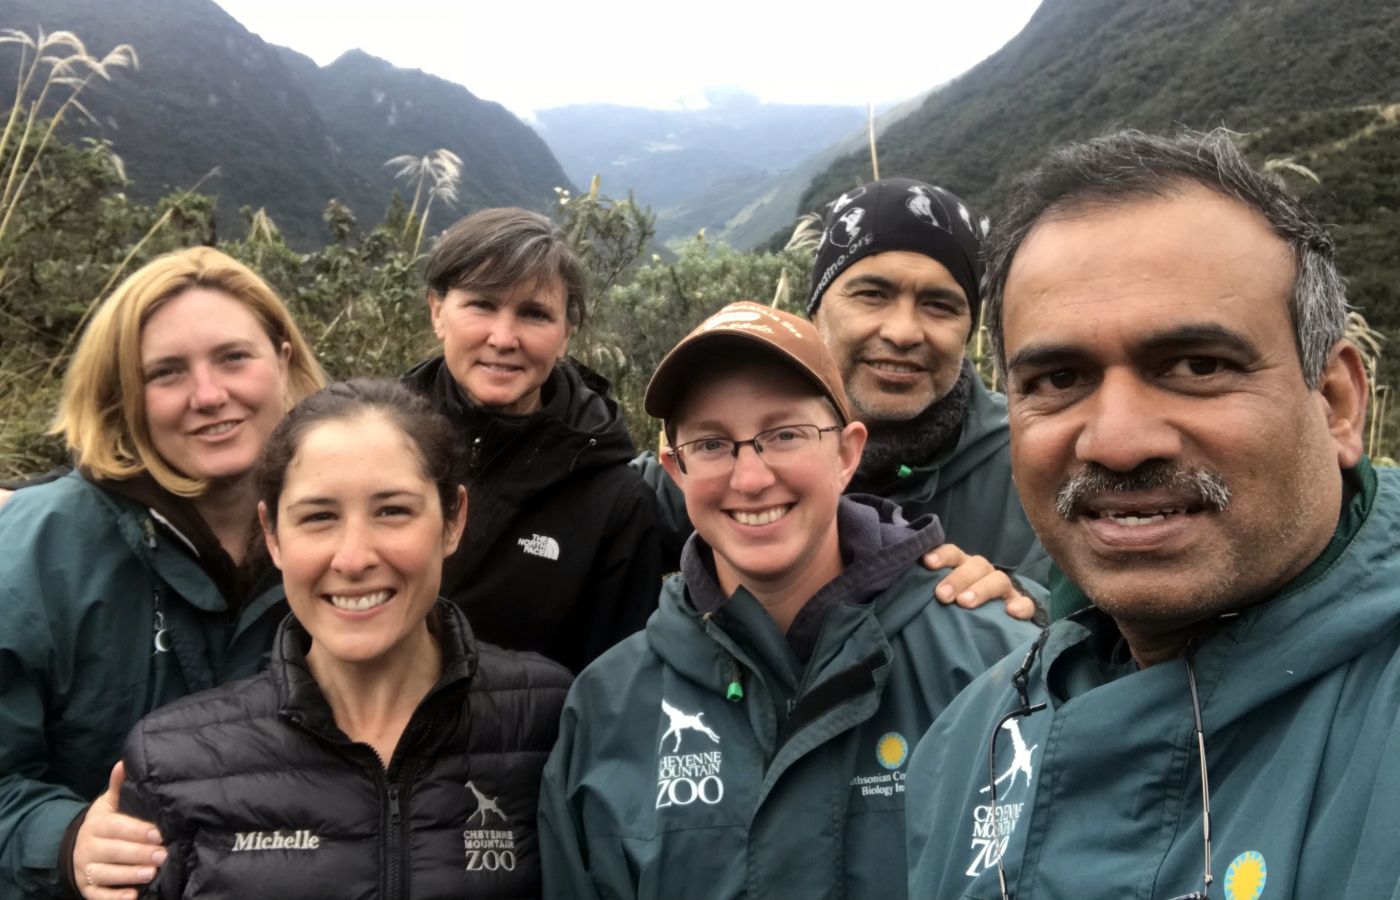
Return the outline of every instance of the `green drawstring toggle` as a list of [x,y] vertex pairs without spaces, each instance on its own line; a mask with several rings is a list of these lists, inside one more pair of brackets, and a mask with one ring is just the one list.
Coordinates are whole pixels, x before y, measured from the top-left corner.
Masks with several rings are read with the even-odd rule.
[[726,696],[727,700],[734,702],[740,702],[743,698],[743,690],[741,684],[736,680],[729,684]]
[[907,477],[912,474],[912,469],[906,465],[901,465],[897,472],[898,477],[903,478]]

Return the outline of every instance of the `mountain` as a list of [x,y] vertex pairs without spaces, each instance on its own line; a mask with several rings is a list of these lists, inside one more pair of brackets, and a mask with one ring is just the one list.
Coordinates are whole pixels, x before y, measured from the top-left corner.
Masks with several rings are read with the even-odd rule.
[[[1023,30],[996,53],[930,97],[916,111],[889,128],[880,143],[881,175],[919,178],[944,185],[994,214],[1016,174],[1030,167],[1049,147],[1123,126],[1167,132],[1179,124],[1202,129],[1223,125],[1242,132],[1260,131],[1260,139],[1244,146],[1259,159],[1293,156],[1302,164],[1317,163],[1322,184],[1298,183],[1337,233],[1342,270],[1352,279],[1352,296],[1374,322],[1400,328],[1400,269],[1394,249],[1400,242],[1400,135],[1387,105],[1400,101],[1400,2],[1383,0],[1045,0]],[[869,155],[857,150],[838,159],[815,178],[800,200],[800,210],[814,210],[869,174]]]
[[[138,71],[117,70],[111,83],[96,81],[82,96],[98,123],[75,124],[69,131],[111,140],[133,182],[130,193],[149,203],[174,189],[191,187],[217,166],[219,172],[202,183],[201,190],[218,196],[218,224],[223,236],[241,232],[240,206],[263,207],[296,247],[324,244],[323,210],[332,197],[350,205],[365,226],[379,221],[394,183],[383,161],[400,154],[422,155],[443,146],[464,160],[458,207],[430,224],[437,226],[479,207],[510,203],[544,210],[554,200],[553,188],[569,182],[540,137],[498,104],[477,98],[464,88],[418,71],[402,70],[360,52],[350,52],[323,69],[307,58],[264,42],[209,0],[6,0],[0,4],[0,27],[72,31],[98,56],[120,43],[132,44],[141,58]],[[0,62],[8,67],[16,54],[12,44],[0,51]]]
[[[1045,0],[1024,29],[996,53],[927,100],[923,107],[890,131],[880,146],[882,172],[938,181],[958,193],[984,203],[1005,190],[1014,174],[1030,166],[1048,146],[1125,125],[1159,131],[1179,124],[1204,129],[1222,124],[1242,129],[1294,111],[1388,101],[1400,94],[1400,3],[1385,0]],[[810,185],[803,206],[833,198],[865,171],[866,161],[857,153],[840,159]]]
[[858,107],[761,103],[757,97],[740,91],[709,91],[709,106],[702,109],[660,110],[605,104],[579,104],[537,111],[534,125],[576,184],[587,184],[595,174],[601,174],[603,187],[613,196],[621,196],[630,188],[639,202],[660,210],[675,206],[712,185],[737,180],[748,183],[789,167],[847,134],[866,120],[866,110]]
[[571,188],[571,183],[543,140],[500,104],[478,98],[463,86],[416,70],[401,69],[359,50],[349,51],[324,68],[293,50],[277,48],[333,136],[341,156],[364,175],[370,189],[363,199],[367,211],[383,204],[396,185],[392,169],[384,166],[386,159],[405,153],[420,156],[442,146],[453,151],[464,161],[459,191],[459,212],[486,207],[517,205],[544,210],[556,199],[553,187]]
[[[674,249],[704,228],[707,238],[726,243],[739,250],[751,249],[768,240],[780,236],[779,246],[785,243],[798,217],[798,205],[809,183],[837,159],[846,155],[864,153],[869,160],[868,124],[863,124],[838,141],[807,157],[790,168],[748,176],[738,176],[706,186],[675,207],[661,210],[657,216],[658,240]],[[878,140],[890,126],[919,108],[929,92],[892,107],[875,118],[875,132]]]

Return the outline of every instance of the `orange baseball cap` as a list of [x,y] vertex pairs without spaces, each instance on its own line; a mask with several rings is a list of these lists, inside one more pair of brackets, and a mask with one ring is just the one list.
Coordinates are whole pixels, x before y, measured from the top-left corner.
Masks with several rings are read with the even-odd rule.
[[670,351],[653,374],[644,399],[644,408],[649,415],[662,420],[669,419],[685,388],[695,381],[695,367],[709,351],[724,346],[766,354],[790,365],[831,401],[844,425],[851,421],[843,383],[837,366],[811,322],[768,306],[746,301],[730,304],[704,321]]

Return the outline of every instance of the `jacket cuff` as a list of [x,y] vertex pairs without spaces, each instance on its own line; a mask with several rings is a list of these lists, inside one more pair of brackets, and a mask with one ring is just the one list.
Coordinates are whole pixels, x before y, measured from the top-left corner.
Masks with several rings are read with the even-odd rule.
[[58,860],[58,868],[60,880],[65,890],[65,895],[72,900],[82,900],[82,894],[76,879],[73,864],[73,856],[79,831],[91,806],[85,806],[74,818],[65,830],[59,849]]

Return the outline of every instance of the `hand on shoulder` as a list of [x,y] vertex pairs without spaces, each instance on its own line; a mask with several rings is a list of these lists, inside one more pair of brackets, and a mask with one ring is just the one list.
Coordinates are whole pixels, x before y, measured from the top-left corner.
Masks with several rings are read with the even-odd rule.
[[963,608],[974,609],[990,601],[1000,599],[1005,601],[1007,615],[1020,620],[1030,620],[1036,612],[1036,604],[1032,598],[1022,593],[1008,574],[992,565],[985,557],[968,554],[953,544],[944,544],[933,549],[921,559],[927,569],[949,568],[953,570],[935,587],[935,597],[944,605],[955,603]]

